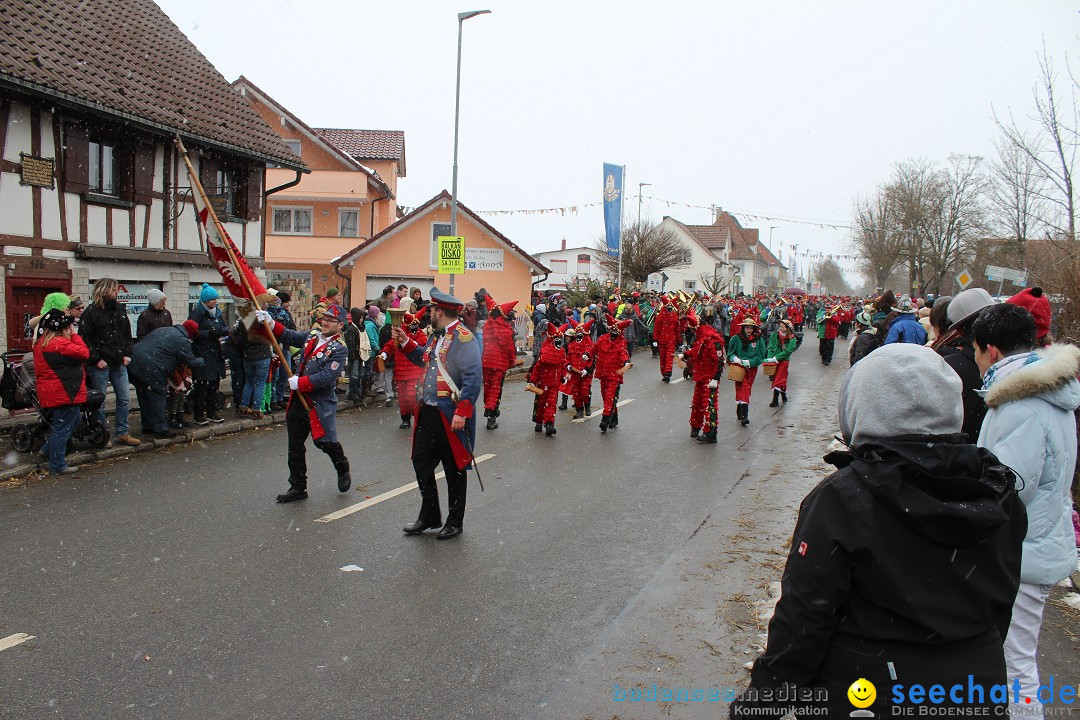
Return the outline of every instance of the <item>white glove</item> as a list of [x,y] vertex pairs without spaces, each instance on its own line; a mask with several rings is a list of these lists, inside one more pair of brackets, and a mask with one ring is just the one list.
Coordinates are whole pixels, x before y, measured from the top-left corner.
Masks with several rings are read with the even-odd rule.
[[380,354],[380,358],[385,361],[388,358],[387,353],[383,352],[381,353]]
[[256,310],[255,315],[256,321],[261,324],[264,323],[268,323],[272,328],[275,322],[271,316],[267,311],[263,310]]
[[587,376],[588,375],[588,371],[586,369],[582,369],[580,372],[580,376],[583,378]]
[[290,390],[294,391],[298,390],[299,376],[293,375],[288,378],[288,383]]
[[719,350],[715,352],[717,356],[722,362],[725,358],[725,351],[723,350]]
[[730,362],[737,364],[742,364],[742,360],[737,356],[732,355],[730,359]]
[[750,368],[751,366],[750,362],[748,360],[742,359],[741,358],[740,363],[740,364],[744,366],[746,368]]
[[776,358],[774,357],[770,357],[772,358],[767,358],[765,362],[770,363],[776,363],[778,362]]
[[715,379],[713,379],[709,381],[708,386],[709,389],[716,389],[718,386],[718,381]]

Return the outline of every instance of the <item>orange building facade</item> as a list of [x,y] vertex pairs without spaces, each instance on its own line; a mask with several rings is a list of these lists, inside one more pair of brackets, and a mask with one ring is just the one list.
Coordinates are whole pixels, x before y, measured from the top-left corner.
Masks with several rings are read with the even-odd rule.
[[[449,290],[449,276],[437,272],[437,236],[450,234],[451,196],[445,190],[383,231],[346,252],[335,263],[341,273],[351,278],[352,305],[359,305],[359,300],[377,298],[385,286],[404,284],[422,289],[426,298],[431,287],[436,286],[444,292]],[[534,282],[551,271],[458,201],[458,235],[465,237],[465,273],[455,276],[455,296],[464,300],[471,299],[480,288],[484,288],[499,303],[517,300],[522,309],[529,303]]]

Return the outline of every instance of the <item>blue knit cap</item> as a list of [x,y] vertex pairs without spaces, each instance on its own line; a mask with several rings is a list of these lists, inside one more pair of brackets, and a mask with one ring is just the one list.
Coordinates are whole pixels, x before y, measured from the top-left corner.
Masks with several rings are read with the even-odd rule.
[[200,294],[200,301],[205,303],[206,302],[217,299],[219,295],[218,291],[207,283],[203,283]]

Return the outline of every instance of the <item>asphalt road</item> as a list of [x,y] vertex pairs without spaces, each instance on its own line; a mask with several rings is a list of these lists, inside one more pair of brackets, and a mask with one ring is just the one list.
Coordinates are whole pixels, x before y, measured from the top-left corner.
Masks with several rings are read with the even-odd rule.
[[[793,403],[777,412],[768,408],[767,380],[758,377],[749,430],[735,425],[732,382],[722,384],[720,444],[705,447],[687,437],[691,383],[660,384],[655,361],[640,353],[622,391],[621,427],[602,436],[598,430],[599,412],[582,424],[560,412],[555,438],[532,432],[531,397],[520,382],[508,382],[499,431],[479,430],[477,456],[493,455],[479,465],[487,490],[481,493],[471,473],[464,535],[450,542],[401,535],[400,527],[415,518],[420,503],[408,458],[410,433],[399,429],[395,409],[369,409],[339,416],[339,432],[353,466],[354,490],[339,495],[328,458],[309,447],[310,500],[286,506],[273,501],[287,484],[285,428],[273,427],[100,465],[76,476],[0,488],[0,637],[26,632],[35,638],[0,652],[0,718],[497,718],[545,716],[545,704],[647,588],[655,595],[661,571],[714,512],[725,507],[736,484],[780,438],[799,443],[800,389],[816,387],[827,397],[847,367],[839,357],[830,369],[819,365],[812,340],[795,356],[791,382]],[[326,523],[327,515],[409,485],[403,493]]]

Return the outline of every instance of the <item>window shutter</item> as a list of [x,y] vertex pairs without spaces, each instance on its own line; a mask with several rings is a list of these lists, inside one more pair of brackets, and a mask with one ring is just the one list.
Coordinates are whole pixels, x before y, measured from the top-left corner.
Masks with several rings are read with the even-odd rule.
[[250,221],[256,221],[260,220],[262,212],[262,187],[264,172],[263,166],[259,165],[254,165],[249,169],[246,181],[246,193],[244,211],[244,216]]
[[155,170],[155,146],[140,144],[135,147],[133,155],[133,201],[139,204],[148,205],[152,203],[153,195],[153,185]]
[[217,176],[218,166],[215,160],[204,154],[200,158],[200,164],[199,171],[200,181],[207,195],[217,195],[220,191],[217,185]]
[[66,192],[81,193],[86,192],[89,188],[89,149],[87,136],[84,129],[76,125],[67,125],[64,129],[64,176],[65,188]]
[[115,178],[117,194],[122,200],[134,201],[134,149],[130,145],[118,145],[114,147],[116,174]]

